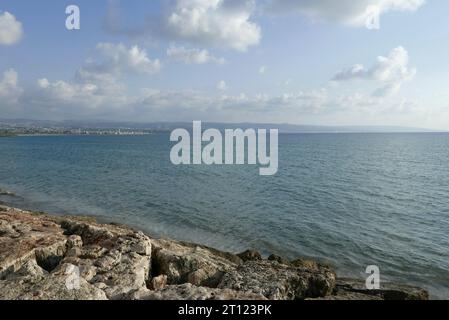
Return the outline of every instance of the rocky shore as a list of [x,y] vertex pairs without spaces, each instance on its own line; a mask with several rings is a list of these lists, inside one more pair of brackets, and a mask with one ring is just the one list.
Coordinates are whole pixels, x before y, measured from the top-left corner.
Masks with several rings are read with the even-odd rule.
[[296,300],[315,299],[338,300],[427,300],[429,296],[425,290],[405,285],[383,283],[381,290],[373,291],[367,290],[363,281],[338,278],[332,267],[304,259],[289,261],[274,255],[264,260],[259,253],[252,251],[235,254],[220,251],[200,245],[153,238],[126,226],[114,224],[99,224],[93,218],[77,217],[62,217],[24,211],[0,205],[0,299],[41,300],[79,299],[84,300],[212,300]]

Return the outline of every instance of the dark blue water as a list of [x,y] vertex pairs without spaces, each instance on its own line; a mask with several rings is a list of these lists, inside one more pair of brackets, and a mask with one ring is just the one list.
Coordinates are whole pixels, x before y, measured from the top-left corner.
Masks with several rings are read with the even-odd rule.
[[367,265],[374,264],[380,266],[382,279],[413,283],[430,289],[434,297],[449,298],[449,134],[315,134],[281,135],[279,150],[280,169],[278,175],[271,177],[259,176],[258,168],[251,166],[173,166],[169,160],[170,143],[168,133],[142,137],[113,137],[77,136],[0,138],[0,187],[15,192],[19,197],[0,197],[3,201],[17,206],[59,213],[96,215],[105,220],[126,223],[143,229],[151,234],[202,243],[232,252],[254,247],[266,254],[275,253],[291,258],[302,256],[321,259],[334,264],[341,275],[363,277]]

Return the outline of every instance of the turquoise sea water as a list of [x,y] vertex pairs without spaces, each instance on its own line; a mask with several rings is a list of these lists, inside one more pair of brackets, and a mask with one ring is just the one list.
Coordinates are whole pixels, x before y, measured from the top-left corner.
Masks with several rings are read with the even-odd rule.
[[373,264],[380,266],[382,280],[406,281],[430,289],[434,297],[449,298],[449,134],[310,134],[280,135],[279,173],[272,177],[261,177],[256,166],[173,166],[169,159],[170,145],[168,133],[155,135],[126,137],[120,136],[101,137],[96,136],[22,137],[0,139],[0,187],[14,192],[17,197],[1,196],[0,200],[16,206],[62,214],[66,213],[95,215],[104,220],[126,223],[142,229],[155,236],[163,236],[200,243],[231,251],[239,251],[249,248],[257,249],[265,254],[274,253],[290,258],[303,257],[317,258],[334,264],[341,275],[363,277],[366,266]]

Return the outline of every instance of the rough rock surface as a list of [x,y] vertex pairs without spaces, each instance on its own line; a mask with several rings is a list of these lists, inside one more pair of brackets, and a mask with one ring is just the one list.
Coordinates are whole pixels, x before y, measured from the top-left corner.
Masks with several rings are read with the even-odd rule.
[[63,300],[70,299],[93,300],[116,299],[169,300],[210,300],[318,299],[345,300],[360,300],[367,299],[396,300],[428,299],[428,293],[422,289],[396,284],[384,284],[381,290],[373,291],[366,290],[363,282],[349,279],[337,279],[332,267],[301,259],[291,262],[273,255],[266,261],[257,251],[248,251],[237,255],[216,250],[208,247],[169,240],[153,239],[140,232],[125,226],[113,224],[97,224],[93,218],[71,217],[58,217],[24,211],[0,205],[0,299],[39,300]]
[[177,284],[189,283],[199,286],[216,287],[225,273],[234,269],[243,261],[238,257],[230,253],[223,252],[202,246],[166,240],[153,240],[153,275],[166,275],[168,284],[172,285]]
[[5,196],[15,196],[15,194],[6,190],[4,190],[0,188],[0,195]]
[[268,258],[269,261],[275,261],[281,264],[284,264],[289,265],[290,263],[290,262],[282,257],[279,256],[274,254],[271,254]]
[[227,288],[237,290],[249,291],[254,293],[263,295],[269,299],[278,300],[294,300],[305,299],[309,297],[322,297],[332,294],[336,281],[336,274],[329,268],[323,267],[318,270],[311,270],[290,266],[273,261],[248,261],[238,267],[237,269],[226,274],[219,285],[219,288]]
[[250,292],[246,292],[227,289],[221,289],[195,286],[189,283],[179,285],[172,285],[168,286],[163,289],[154,291],[146,290],[141,290],[134,293],[131,297],[132,299],[141,300],[267,300],[263,295],[255,294]]
[[0,215],[0,299],[119,299],[133,291],[145,286],[150,274],[151,262],[151,240],[142,233],[127,228],[109,225],[99,225],[89,219],[57,217],[35,214],[1,206]]
[[358,296],[364,295],[373,298],[371,299],[394,300],[429,300],[429,294],[427,291],[420,288],[402,284],[390,283],[381,283],[381,290],[368,290],[366,287],[365,282],[359,280],[342,278],[337,281],[336,285],[335,296],[359,295]]
[[262,257],[262,256],[258,251],[252,250],[248,250],[236,255],[240,258],[245,262],[248,261],[258,261],[263,260]]

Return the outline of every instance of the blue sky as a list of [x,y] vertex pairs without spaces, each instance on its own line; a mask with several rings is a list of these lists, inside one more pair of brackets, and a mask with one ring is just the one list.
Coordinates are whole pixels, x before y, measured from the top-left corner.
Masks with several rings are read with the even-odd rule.
[[[449,58],[449,2],[442,0],[341,0],[337,6],[334,0],[277,0],[245,1],[229,0],[109,1],[3,0],[0,4],[0,118],[85,119],[129,120],[138,121],[228,121],[287,122],[300,124],[343,125],[400,125],[449,129]],[[81,13],[81,29],[69,31],[65,26],[65,7],[72,4],[78,5]],[[367,16],[379,13],[380,27],[373,29],[366,26]]]

